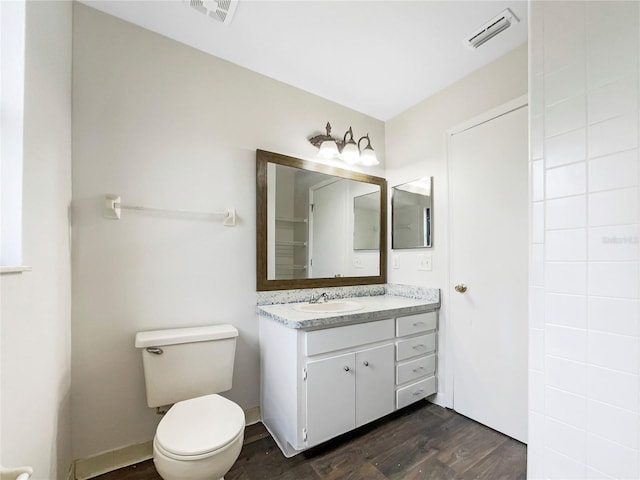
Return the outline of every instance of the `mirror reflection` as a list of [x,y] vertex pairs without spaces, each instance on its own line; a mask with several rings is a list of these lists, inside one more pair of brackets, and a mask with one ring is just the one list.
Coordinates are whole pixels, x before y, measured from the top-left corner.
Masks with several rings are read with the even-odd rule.
[[[258,291],[379,284],[386,284],[387,197],[386,180],[376,176],[261,150],[256,150],[256,286]],[[373,248],[373,242],[362,240],[359,231],[376,229],[365,217],[374,211],[378,213],[378,231],[377,248]],[[363,202],[355,199],[371,194],[378,195],[378,208],[369,209],[361,219],[360,212],[366,208],[355,208]]]
[[269,162],[267,166],[267,280],[283,280],[380,275],[379,243],[380,239],[380,185],[373,184]]
[[432,177],[425,177],[393,187],[392,198],[392,249],[423,248],[432,246]]
[[380,193],[378,188],[377,190],[367,194],[354,197],[354,250],[379,250],[379,245]]

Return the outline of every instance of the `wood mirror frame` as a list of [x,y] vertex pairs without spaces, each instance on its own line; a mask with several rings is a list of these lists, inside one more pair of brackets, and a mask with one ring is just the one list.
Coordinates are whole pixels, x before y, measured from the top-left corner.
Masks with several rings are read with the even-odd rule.
[[[382,284],[386,283],[387,273],[387,184],[384,178],[369,175],[283,155],[261,150],[256,150],[256,209],[257,229],[256,233],[257,247],[257,291],[264,291],[305,288],[348,286],[361,285]],[[268,261],[267,256],[268,249],[267,240],[267,163],[272,163],[330,175],[347,179],[378,185],[380,189],[380,223],[379,276],[364,276],[269,280],[267,270]]]

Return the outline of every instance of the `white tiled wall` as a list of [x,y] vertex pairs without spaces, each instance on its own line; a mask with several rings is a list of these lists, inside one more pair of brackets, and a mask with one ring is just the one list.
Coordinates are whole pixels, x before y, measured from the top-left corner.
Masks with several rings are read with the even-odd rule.
[[639,223],[640,219],[639,171],[639,95],[640,1],[569,2],[539,1],[530,3],[531,233],[528,474],[530,479],[640,479],[640,267]]

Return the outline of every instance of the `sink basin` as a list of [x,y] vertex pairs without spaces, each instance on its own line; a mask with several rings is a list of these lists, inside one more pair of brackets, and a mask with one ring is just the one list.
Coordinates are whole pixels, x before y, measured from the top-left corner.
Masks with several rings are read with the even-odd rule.
[[361,304],[349,301],[333,301],[325,303],[317,303],[299,304],[294,306],[293,309],[299,311],[313,313],[338,313],[356,311],[364,308]]

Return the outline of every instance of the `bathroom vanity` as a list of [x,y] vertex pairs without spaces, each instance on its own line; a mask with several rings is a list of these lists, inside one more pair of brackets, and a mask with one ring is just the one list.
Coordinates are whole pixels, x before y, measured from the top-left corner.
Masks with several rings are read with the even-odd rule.
[[437,335],[439,298],[418,299],[392,295],[376,295],[351,298],[341,302],[346,305],[355,305],[357,309],[341,312],[324,311],[321,304],[316,312],[299,312],[300,304],[288,303],[256,307],[259,318],[261,357],[261,400],[262,420],[287,458],[435,393],[437,389]]

